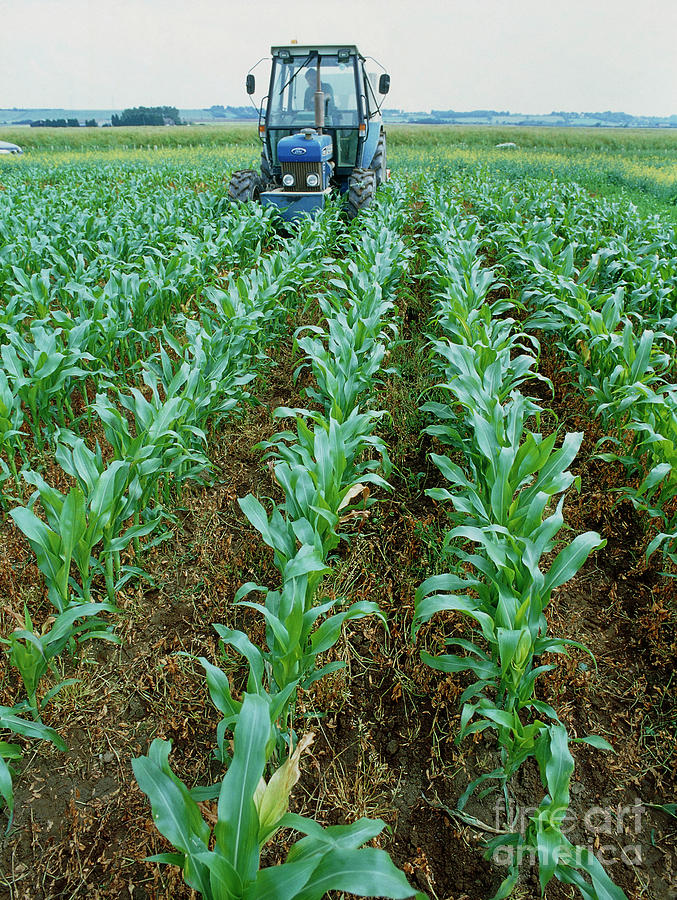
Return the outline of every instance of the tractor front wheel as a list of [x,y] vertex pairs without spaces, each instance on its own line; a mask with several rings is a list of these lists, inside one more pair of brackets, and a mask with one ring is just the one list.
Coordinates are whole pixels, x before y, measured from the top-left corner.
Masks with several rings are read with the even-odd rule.
[[238,170],[233,173],[229,184],[228,193],[229,199],[240,202],[246,202],[251,200],[258,201],[262,186],[262,180],[260,175],[253,170]]
[[371,169],[356,167],[353,171],[350,177],[348,193],[347,212],[349,220],[354,219],[358,214],[372,205],[374,199],[376,188],[376,173]]

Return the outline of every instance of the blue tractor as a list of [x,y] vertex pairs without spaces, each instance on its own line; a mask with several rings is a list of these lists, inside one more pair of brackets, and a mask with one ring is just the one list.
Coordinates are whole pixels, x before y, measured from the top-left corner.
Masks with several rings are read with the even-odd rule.
[[[233,173],[229,187],[229,197],[236,201],[254,200],[277,208],[285,221],[317,212],[336,191],[346,196],[347,213],[351,219],[372,203],[377,186],[387,179],[386,140],[377,94],[388,94],[390,78],[384,71],[378,79],[367,74],[364,58],[356,46],[307,46],[293,45],[272,47],[272,69],[268,92],[259,109],[259,135],[263,143],[260,172],[242,169]],[[256,91],[254,74],[247,75],[246,90],[251,95]]]

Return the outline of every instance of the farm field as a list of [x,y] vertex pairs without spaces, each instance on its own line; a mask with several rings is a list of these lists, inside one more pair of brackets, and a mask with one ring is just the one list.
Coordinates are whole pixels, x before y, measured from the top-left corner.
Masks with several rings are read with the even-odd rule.
[[[26,147],[22,158],[0,158],[0,640],[0,898],[154,898],[299,896],[412,896],[418,891],[440,900],[607,898],[666,900],[677,897],[677,719],[675,697],[677,534],[677,136],[671,133],[397,127],[388,130],[392,179],[369,212],[348,225],[336,206],[286,232],[260,207],[232,207],[226,196],[230,171],[256,163],[258,148],[249,128],[1,129],[0,137]],[[297,753],[262,800],[259,777],[269,778],[298,743]],[[235,785],[247,796],[235,815]]]

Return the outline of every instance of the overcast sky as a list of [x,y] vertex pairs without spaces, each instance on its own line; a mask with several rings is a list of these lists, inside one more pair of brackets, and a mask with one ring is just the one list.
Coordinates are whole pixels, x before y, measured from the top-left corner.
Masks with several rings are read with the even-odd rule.
[[618,111],[659,115],[677,114],[677,0],[398,0],[181,0],[0,0],[0,107],[121,108],[138,105],[172,105],[182,108],[199,108],[213,104],[240,105],[248,102],[244,87],[244,73],[276,43],[357,43],[362,53],[378,58],[393,76],[387,105],[412,110],[493,108],[533,114],[555,110]]

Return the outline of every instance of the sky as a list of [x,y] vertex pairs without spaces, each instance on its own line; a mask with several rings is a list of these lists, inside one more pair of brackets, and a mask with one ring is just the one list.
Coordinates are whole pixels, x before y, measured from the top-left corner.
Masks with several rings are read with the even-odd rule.
[[[245,73],[277,43],[356,43],[363,54],[375,57],[391,73],[391,90],[385,106],[410,110],[486,108],[533,114],[555,111],[617,111],[658,116],[677,114],[677,0],[383,0],[340,0],[336,3],[300,0],[21,0],[0,0],[0,107],[98,109],[169,105],[185,109],[246,104]],[[258,100],[265,92],[264,63],[256,71]]]

